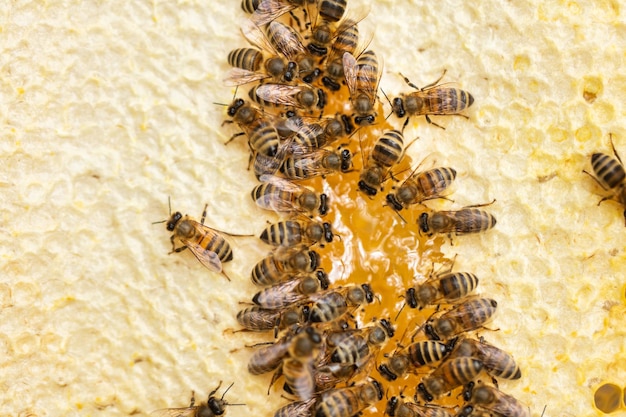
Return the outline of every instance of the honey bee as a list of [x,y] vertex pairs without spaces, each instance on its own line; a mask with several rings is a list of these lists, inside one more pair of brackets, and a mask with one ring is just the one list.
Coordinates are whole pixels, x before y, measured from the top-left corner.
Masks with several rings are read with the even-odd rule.
[[511,355],[499,348],[488,343],[481,339],[480,341],[467,338],[458,343],[451,357],[464,356],[471,356],[481,361],[485,370],[492,376],[502,378],[513,380],[521,378],[521,370]]
[[[473,411],[485,412],[494,415],[512,417],[531,417],[528,409],[521,404],[517,399],[493,387],[485,385],[480,385],[472,390],[470,405],[470,416],[474,415]],[[478,413],[476,415],[484,415]]]
[[315,412],[315,417],[352,417],[383,398],[383,391],[381,385],[375,379],[370,379],[369,381],[349,387],[334,389],[324,392],[316,405]]
[[294,336],[293,332],[289,332],[274,343],[261,347],[253,353],[248,363],[248,370],[251,375],[259,375],[273,371],[279,368],[287,354],[293,337]]
[[433,199],[442,198],[444,193],[452,183],[456,177],[456,169],[445,167],[442,167],[420,172],[413,172],[398,188],[395,193],[388,194],[386,198],[387,203],[395,210],[399,211],[412,205],[421,203],[426,200]]
[[303,246],[308,247],[318,242],[325,243],[329,243],[333,241],[334,235],[330,223],[326,222],[322,223],[311,221],[286,220],[269,225],[260,235],[260,239],[264,242],[271,245],[286,248],[291,248]]
[[[222,270],[222,263],[231,261],[233,257],[231,246],[224,237],[222,233],[232,236],[241,236],[218,231],[205,225],[206,211],[208,204],[206,204],[204,208],[200,222],[195,221],[187,215],[183,216],[180,212],[175,212],[166,223],[167,230],[173,232],[170,239],[172,244],[172,251],[169,253],[180,252],[188,248],[200,262],[211,271],[219,272],[230,281],[230,277]],[[181,242],[182,246],[176,247],[176,240]]]
[[427,340],[413,343],[399,351],[393,354],[386,364],[381,364],[378,369],[380,374],[387,380],[392,381],[403,375],[416,369],[442,360],[447,355],[448,355],[454,344],[445,344],[439,341]]
[[[332,56],[333,60],[337,60],[339,65],[342,66],[341,58],[344,52],[348,52],[353,53],[356,49],[356,45],[358,41],[358,30],[356,26],[359,21],[366,17],[369,12],[369,8],[362,7],[344,17],[346,3],[342,0],[324,0],[320,6],[318,13],[319,21],[314,24],[311,29],[311,40],[306,47],[313,56],[326,57],[329,52],[329,47],[335,49],[335,43],[342,42],[337,46],[343,50],[339,53],[336,49]],[[356,40],[352,37],[347,38],[351,44],[347,46],[345,44],[346,39],[342,32],[351,31],[351,36],[356,33]],[[341,78],[343,75],[343,69],[341,69]],[[338,38],[342,37],[341,41]]]
[[494,227],[496,223],[495,217],[484,210],[477,208],[479,206],[470,206],[454,211],[438,211],[431,214],[423,213],[419,216],[418,223],[421,231],[426,234],[431,235],[435,233],[460,235],[484,232]]
[[346,365],[338,363],[331,363],[321,366],[316,366],[314,374],[316,390],[316,392],[322,392],[335,387],[340,383],[346,382],[356,374],[358,367],[354,364],[348,364]]
[[417,87],[415,84],[411,83],[407,77],[403,77],[407,84],[418,91],[406,94],[401,94],[400,97],[394,98],[391,104],[393,113],[400,118],[408,116],[404,124],[406,127],[410,116],[417,116],[424,115],[427,121],[432,124],[441,128],[444,128],[431,121],[429,115],[457,115],[468,118],[460,113],[472,105],[474,101],[473,97],[469,92],[456,88],[451,88],[443,87],[438,84],[445,74],[445,69],[443,74],[434,82],[422,88]]
[[403,136],[401,132],[396,130],[388,130],[377,140],[365,166],[363,167],[358,184],[359,189],[370,196],[375,196],[379,188],[384,181],[392,166],[398,163],[403,156],[404,150]]
[[497,307],[497,303],[494,299],[476,297],[472,297],[443,314],[438,318],[434,320],[432,324],[425,324],[425,331],[431,339],[437,340],[444,339],[449,339],[461,333],[477,329],[482,326],[490,320],[495,312]]
[[272,285],[285,280],[292,274],[297,272],[310,273],[316,270],[320,267],[321,260],[318,252],[307,250],[302,250],[289,255],[286,259],[282,259],[273,254],[263,259],[255,265],[252,271],[252,282],[258,285],[263,286]]
[[326,214],[328,210],[327,203],[327,198],[325,194],[319,194],[307,188],[294,183],[274,176],[262,175],[260,179],[263,183],[254,187],[251,193],[252,198],[260,208],[277,212],[297,213],[306,212],[313,214],[317,211],[322,216]]
[[[605,191],[612,190],[613,194],[603,198],[598,202],[598,206],[604,201],[611,199],[626,207],[626,172],[622,162],[614,146],[612,139],[612,135],[610,135],[612,148],[615,158],[609,155],[602,153],[594,153],[591,158],[592,169],[595,175],[590,174],[586,171],[582,171],[590,175]],[[624,210],[624,216],[626,222],[626,210]]]
[[299,400],[304,401],[311,399],[315,391],[314,363],[317,352],[322,341],[322,337],[312,327],[308,327],[294,338],[290,345],[289,352],[289,357],[283,361],[282,370],[287,385],[290,391],[297,396]]
[[[357,24],[360,19],[347,18],[343,20],[340,26],[336,31],[335,35],[327,60],[325,68],[325,74],[322,78],[323,85],[331,91],[339,91],[341,87],[340,82],[345,79],[343,60],[343,54],[348,53],[354,55],[359,47],[359,33]],[[367,14],[368,10],[363,17]]]
[[415,403],[406,402],[394,396],[388,401],[385,413],[391,417],[452,417],[452,415],[442,408],[435,405],[419,405]]
[[354,132],[354,127],[351,122],[350,118],[344,115],[340,115],[333,118],[325,118],[320,121],[308,122],[302,117],[296,116],[289,118],[286,122],[286,127],[292,130],[295,134],[293,141],[293,151],[302,153],[303,148],[312,151],[323,147]]
[[319,149],[312,152],[299,154],[295,154],[285,159],[281,168],[281,172],[288,178],[294,180],[299,180],[312,178],[318,176],[324,176],[336,172],[346,173],[352,168],[352,154],[349,149],[344,149],[340,151],[332,151],[324,149]]
[[318,279],[310,276],[303,276],[301,277],[292,279],[288,281],[282,282],[266,288],[255,294],[252,300],[255,304],[267,309],[281,309],[307,299],[309,295],[319,291],[320,287],[320,283]]
[[412,308],[417,308],[421,309],[440,300],[444,300],[448,302],[462,298],[470,294],[478,286],[478,279],[474,274],[467,272],[460,272],[450,273],[452,272],[438,275],[414,287],[409,288],[406,293],[407,304]]
[[[268,25],[266,30],[267,38],[272,48],[291,61],[298,62],[300,67],[305,67],[298,69],[301,71],[310,69],[306,59],[308,52],[302,41],[301,37],[296,30],[289,26],[279,22],[273,21]],[[244,35],[250,34],[249,40],[253,40],[256,42],[263,42],[250,26],[259,26],[252,23],[249,25],[244,25]]]
[[335,289],[316,295],[314,303],[310,308],[309,318],[311,322],[330,322],[336,320],[348,312],[349,307],[355,308],[365,303],[371,303],[374,298],[373,292],[368,284],[363,284],[360,286],[346,286],[340,289]]
[[386,319],[382,319],[376,325],[349,331],[343,331],[332,333],[327,336],[327,343],[334,347],[330,355],[331,362],[345,364],[354,364],[360,369],[371,358],[394,333],[394,329]]
[[[232,104],[228,107],[228,114],[232,119],[230,122],[236,123],[247,137],[249,145],[252,151],[260,153],[268,157],[276,157],[279,153],[281,142],[273,121],[268,117],[250,104],[240,98],[234,100]],[[225,143],[227,144],[241,134],[236,134]]]
[[257,306],[251,306],[239,311],[237,315],[237,321],[245,330],[256,331],[268,331],[273,329],[276,333],[280,330],[285,329],[297,324],[301,324],[305,322],[308,316],[308,306],[296,306],[285,310],[273,309],[268,309]]
[[274,417],[310,417],[312,409],[316,402],[317,398],[314,397],[310,399],[305,401],[295,401],[288,404],[284,406],[279,409],[274,413]]
[[432,401],[434,397],[438,397],[456,388],[466,384],[473,380],[483,368],[483,364],[478,360],[471,357],[460,357],[448,359],[441,364],[418,385],[418,390],[428,402]]
[[244,405],[246,404],[239,404],[229,403],[223,399],[224,397],[229,390],[235,383],[231,384],[224,392],[221,398],[214,397],[214,395],[219,389],[222,382],[220,381],[217,388],[210,393],[208,397],[208,401],[197,406],[194,406],[195,402],[195,398],[192,392],[192,396],[190,406],[185,408],[175,408],[163,409],[152,412],[151,415],[155,417],[216,417],[224,414],[227,406]]
[[306,110],[311,111],[316,107],[320,109],[324,108],[326,101],[325,94],[322,90],[302,85],[296,86],[281,84],[275,84],[267,83],[259,85],[255,89],[255,94],[264,104],[271,103],[280,106],[293,107]]
[[360,126],[374,123],[376,115],[374,108],[376,103],[378,86],[381,73],[376,55],[373,51],[367,50],[360,55],[357,60],[350,52],[344,52],[342,60],[344,73],[349,92],[353,110],[356,115],[354,119],[356,124]]

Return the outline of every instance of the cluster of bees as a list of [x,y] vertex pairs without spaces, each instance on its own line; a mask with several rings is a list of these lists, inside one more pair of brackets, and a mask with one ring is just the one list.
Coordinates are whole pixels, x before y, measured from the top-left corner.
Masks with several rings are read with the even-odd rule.
[[[392,318],[377,318],[363,325],[360,315],[380,299],[375,286],[385,286],[384,279],[359,283],[359,277],[349,277],[353,282],[336,286],[326,270],[325,250],[343,241],[335,229],[345,206],[319,190],[321,181],[333,177],[341,184],[351,184],[369,204],[379,204],[422,236],[455,236],[488,231],[497,221],[481,204],[448,211],[432,211],[422,203],[434,199],[445,199],[458,172],[452,167],[406,169],[404,130],[410,117],[424,116],[432,124],[431,116],[459,115],[475,101],[469,92],[435,83],[420,88],[405,78],[406,83],[415,90],[387,100],[393,116],[405,122],[399,129],[380,129],[387,124],[378,95],[382,64],[358,29],[358,23],[367,16],[369,9],[348,10],[346,0],[243,0],[242,8],[252,16],[242,25],[242,33],[251,46],[231,50],[228,56],[229,70],[224,82],[237,87],[236,94],[247,88],[247,98],[236,97],[227,107],[228,121],[242,130],[227,142],[244,135],[250,151],[249,167],[260,182],[249,194],[260,208],[278,213],[285,219],[267,226],[258,238],[273,249],[255,265],[251,273],[252,282],[260,289],[236,316],[242,330],[267,333],[273,340],[255,347],[248,364],[250,375],[273,373],[270,389],[279,381],[291,401],[275,412],[275,417],[353,417],[386,398],[385,413],[392,417],[457,416],[529,416],[528,411],[519,401],[498,389],[496,378],[519,379],[522,373],[510,354],[480,339],[471,338],[470,333],[481,329],[494,316],[497,301],[474,294],[479,278],[468,272],[431,273],[429,278],[404,290],[402,296],[419,323],[405,331],[392,352],[383,353],[397,334]],[[188,248],[204,266],[231,279],[222,266],[234,257],[224,233],[205,225],[206,207],[199,222],[176,211],[167,222],[174,253]],[[162,410],[163,415],[217,416],[223,414],[228,403],[214,396],[217,388],[201,406]],[[419,375],[412,402],[399,387],[402,382]],[[416,221],[409,224],[401,214],[422,207]],[[383,199],[381,192],[392,182],[397,184]],[[402,183],[395,177],[409,171]],[[335,213],[335,223],[323,219]],[[433,311],[427,318],[421,317],[423,311]]]

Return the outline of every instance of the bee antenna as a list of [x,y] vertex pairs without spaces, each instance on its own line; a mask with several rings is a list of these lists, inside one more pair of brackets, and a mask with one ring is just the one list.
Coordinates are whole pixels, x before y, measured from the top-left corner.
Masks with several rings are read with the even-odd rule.
[[228,104],[218,103],[217,102],[213,102],[212,104],[220,106],[228,107],[229,106]]
[[171,217],[171,199],[169,195],[168,197],[168,206],[169,214]]
[[166,220],[153,222],[150,224],[159,224],[167,222],[167,218]]
[[[226,389],[223,394],[221,398],[223,401],[223,399],[226,394],[234,384],[234,382],[230,384]],[[231,405],[239,405],[237,404],[228,404]],[[242,403],[241,405],[243,405]]]
[[398,318],[401,313],[405,307],[406,306],[406,302],[404,303],[403,304],[401,308],[398,312],[395,318],[394,317],[394,321],[397,321]]

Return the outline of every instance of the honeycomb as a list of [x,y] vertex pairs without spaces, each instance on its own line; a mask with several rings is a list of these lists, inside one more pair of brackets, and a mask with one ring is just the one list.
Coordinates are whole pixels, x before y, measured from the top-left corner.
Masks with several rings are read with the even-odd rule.
[[[231,132],[221,127],[225,114],[213,102],[228,103],[233,91],[220,83],[228,51],[242,42],[236,26],[246,18],[237,5],[147,2],[119,3],[15,3],[3,6],[2,124],[3,188],[2,278],[0,285],[3,397],[0,403],[1,415],[145,415],[158,408],[187,406],[192,389],[202,398],[221,381],[236,383],[226,397],[267,416],[283,403],[265,395],[269,378],[247,377],[245,367],[249,352],[240,347],[258,338],[223,331],[237,327],[234,317],[242,294],[253,294],[248,271],[265,253],[254,238],[233,239],[236,262],[227,266],[233,282],[206,271],[190,254],[166,255],[170,248],[163,225],[150,224],[168,217],[167,197],[174,208],[199,219],[204,203],[209,203],[207,224],[232,232],[256,234],[277,217],[259,212],[247,195],[256,182],[242,173],[248,163],[244,144],[223,146]],[[459,173],[453,198],[458,205],[497,200],[490,209],[499,221],[490,233],[440,242],[444,254],[458,257],[454,269],[471,271],[481,277],[480,291],[500,301],[487,340],[513,354],[525,376],[517,382],[500,381],[500,387],[539,415],[586,416],[601,415],[594,407],[595,391],[607,381],[624,387],[624,248],[622,207],[610,201],[596,206],[605,193],[581,171],[589,168],[592,152],[610,153],[609,132],[619,153],[626,153],[626,133],[620,124],[626,83],[621,73],[623,16],[618,3],[546,2],[469,4],[447,1],[436,4],[376,1],[363,25],[373,33],[371,48],[386,57],[381,88],[392,95],[407,90],[398,70],[420,86],[430,83],[447,68],[446,79],[468,89],[476,98],[469,121],[453,118],[438,119],[445,131],[415,119],[406,129],[406,137],[421,137],[408,151],[414,163],[428,157],[456,168]],[[246,412],[244,407],[232,407],[228,413]]]

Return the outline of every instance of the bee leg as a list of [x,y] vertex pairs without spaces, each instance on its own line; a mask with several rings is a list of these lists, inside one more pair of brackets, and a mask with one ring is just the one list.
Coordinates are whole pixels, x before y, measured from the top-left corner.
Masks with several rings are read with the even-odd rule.
[[178,253],[188,248],[186,247],[188,246],[182,246],[178,248],[176,248],[175,243],[175,237],[173,234],[170,239],[172,244],[172,252],[171,250],[168,254],[174,253]]
[[425,115],[425,117],[428,123],[440,128],[444,130],[446,128],[432,121],[428,115]]
[[614,155],[615,155],[621,165],[623,165],[622,161],[617,152],[614,145],[612,138],[612,133],[609,133],[610,141]]
[[435,81],[423,87],[422,88],[421,90],[427,89],[436,85],[439,83],[446,73],[448,69],[444,69],[441,76]]
[[612,198],[612,196],[608,196],[603,198],[598,202],[597,206],[600,206],[601,203],[607,200],[611,200]]
[[227,274],[222,270],[221,273],[230,283],[231,280]]
[[228,141],[225,142],[225,146],[237,137],[244,135],[246,134],[244,132],[240,132],[231,136]]
[[219,389],[221,387],[222,381],[220,380],[218,385],[214,390],[209,393],[209,398],[213,396],[214,396],[214,395]]
[[195,401],[195,393],[192,389],[192,394],[190,402],[190,406],[188,407],[194,407]]
[[494,377],[492,377],[492,383],[493,383],[495,387],[499,389],[498,382],[496,378]]
[[208,205],[208,203],[206,203],[202,213],[201,222],[200,222],[203,226],[206,216],[206,212]]

